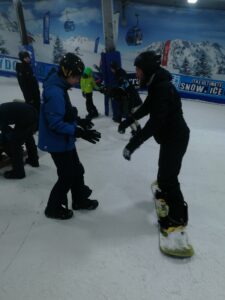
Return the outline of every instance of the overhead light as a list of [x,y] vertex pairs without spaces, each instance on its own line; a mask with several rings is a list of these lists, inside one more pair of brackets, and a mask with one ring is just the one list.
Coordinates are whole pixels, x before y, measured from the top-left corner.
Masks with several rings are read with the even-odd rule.
[[193,4],[197,2],[199,0],[187,0],[188,3]]

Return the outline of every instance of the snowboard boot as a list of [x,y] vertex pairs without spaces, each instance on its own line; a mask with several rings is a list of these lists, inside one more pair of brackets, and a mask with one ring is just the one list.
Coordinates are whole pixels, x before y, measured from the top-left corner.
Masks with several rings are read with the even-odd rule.
[[21,173],[18,173],[13,170],[8,171],[4,172],[4,177],[7,179],[21,179],[25,178],[26,174],[25,176],[25,172]]
[[187,203],[183,200],[171,201],[168,198],[168,194],[164,192],[162,192],[160,188],[156,185],[155,186],[154,194],[155,196],[155,200],[156,212],[158,217],[158,221],[160,225],[161,229],[166,230],[173,231],[177,228],[180,227],[184,228],[187,225],[188,221],[188,208]]
[[72,203],[72,209],[75,210],[95,210],[98,206],[99,204],[97,200],[92,200],[87,198],[82,201],[78,202],[77,201]]
[[159,222],[161,229],[167,232],[168,233],[172,232],[177,229],[181,228],[181,229],[187,226],[188,220],[188,209],[187,202],[183,201],[179,203],[168,203],[168,201],[165,201],[167,207],[166,209],[162,208],[163,213],[159,217]]
[[73,217],[73,211],[69,209],[65,208],[62,206],[58,207],[60,208],[55,209],[51,209],[47,207],[46,206],[45,213],[44,211],[46,217],[54,219],[65,220],[69,219]]
[[155,202],[156,206],[156,212],[159,219],[161,219],[167,217],[169,213],[169,207],[165,199],[165,195],[159,190],[161,189],[157,189],[155,193],[155,198],[156,198]]

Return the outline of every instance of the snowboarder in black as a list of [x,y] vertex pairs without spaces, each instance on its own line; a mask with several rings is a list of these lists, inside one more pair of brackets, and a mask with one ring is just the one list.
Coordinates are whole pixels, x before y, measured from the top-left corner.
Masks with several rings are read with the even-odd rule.
[[130,160],[133,152],[143,143],[148,139],[153,136],[160,145],[157,180],[159,188],[156,195],[156,199],[164,199],[167,209],[167,213],[164,217],[160,218],[160,226],[166,229],[173,227],[183,226],[187,225],[188,219],[188,212],[187,204],[184,200],[179,184],[178,177],[181,167],[183,157],[186,151],[189,139],[189,129],[183,117],[182,106],[180,96],[171,81],[172,77],[168,71],[160,67],[161,57],[152,51],[147,51],[138,55],[134,62],[137,77],[140,81],[141,86],[147,86],[148,94],[142,106],[133,114],[119,125],[119,129],[122,130],[129,126],[134,120],[138,120],[149,114],[149,118],[142,130],[138,134],[133,137],[123,150],[123,155],[125,159]]
[[[29,164],[34,167],[38,167],[39,166],[37,149],[33,135],[37,125],[38,118],[36,109],[30,105],[25,103],[13,102],[8,102],[0,105],[0,129],[2,133],[2,143],[5,144],[8,150],[6,153],[10,155],[12,163],[12,170],[4,172],[4,177],[8,179],[21,179],[25,177],[25,174],[23,158],[23,150],[22,145],[25,143],[26,148],[28,157],[26,161]],[[13,128],[9,125],[14,125],[14,128]]]
[[22,51],[20,52],[19,53],[19,58],[21,62],[16,63],[16,71],[18,82],[23,94],[26,103],[33,105],[37,110],[39,114],[40,104],[40,92],[38,82],[35,76],[34,76],[31,64],[31,59],[29,53],[26,51]]

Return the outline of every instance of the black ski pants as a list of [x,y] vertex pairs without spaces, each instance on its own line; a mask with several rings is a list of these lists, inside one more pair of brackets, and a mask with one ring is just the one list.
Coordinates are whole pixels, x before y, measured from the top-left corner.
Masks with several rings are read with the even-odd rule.
[[97,109],[93,102],[93,93],[87,93],[85,94],[86,102],[86,108],[88,113],[90,114],[94,113],[94,114],[98,113]]
[[63,152],[50,152],[51,156],[55,164],[57,169],[58,179],[51,191],[50,194],[47,206],[49,210],[57,210],[62,204],[67,205],[68,200],[67,199],[67,194],[71,189],[72,196],[72,200],[79,202],[86,198],[86,193],[89,189],[84,183],[84,170],[83,166],[79,160],[79,158],[76,149],[72,149],[74,150]]
[[36,122],[32,123],[29,123],[21,125],[22,124],[15,124],[14,128],[11,132],[10,137],[8,142],[9,150],[12,162],[12,168],[15,173],[19,175],[25,175],[24,165],[23,158],[23,150],[22,145],[25,143],[26,148],[29,160],[34,161],[38,160],[38,155],[37,148],[33,135],[34,128],[36,127]]
[[180,184],[178,180],[178,175],[179,175],[182,163],[182,160],[187,148],[189,139],[189,133],[187,133],[182,139],[175,142],[166,143],[160,144],[160,151],[158,165],[158,172],[157,179],[159,187],[165,196],[166,199],[170,206],[171,206],[175,209],[184,203],[183,195],[180,189]]

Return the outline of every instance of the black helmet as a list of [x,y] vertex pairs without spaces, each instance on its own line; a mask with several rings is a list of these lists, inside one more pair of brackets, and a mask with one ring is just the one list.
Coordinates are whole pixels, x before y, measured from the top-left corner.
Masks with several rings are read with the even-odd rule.
[[147,80],[159,69],[161,62],[161,55],[156,54],[154,51],[147,51],[139,54],[136,58],[133,65],[139,68],[143,71],[144,75]]
[[80,76],[83,74],[84,68],[85,67],[84,64],[80,58],[76,55],[72,53],[68,53],[64,55],[60,61],[59,65],[60,67],[60,73],[66,78],[70,76]]
[[25,51],[20,51],[18,55],[18,56],[21,61],[25,60],[23,59],[29,57],[30,59],[30,55],[29,52]]

